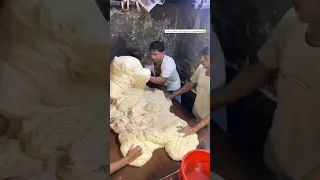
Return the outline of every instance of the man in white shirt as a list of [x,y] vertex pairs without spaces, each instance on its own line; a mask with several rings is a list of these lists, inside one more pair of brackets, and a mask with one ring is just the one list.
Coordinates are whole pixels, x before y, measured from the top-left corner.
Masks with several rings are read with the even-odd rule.
[[201,60],[201,64],[194,73],[190,80],[192,80],[186,84],[179,90],[175,93],[171,95],[167,95],[167,98],[170,99],[185,93],[189,91],[196,86],[196,93],[197,91],[195,102],[192,111],[195,116],[199,122],[198,124],[192,127],[187,126],[182,128],[177,132],[183,133],[186,135],[190,135],[195,133],[201,129],[207,127],[206,129],[209,133],[210,131],[210,76],[210,49],[211,48],[207,47],[202,50],[201,54],[202,56]]
[[308,174],[315,177],[320,173],[320,168],[316,168],[320,163],[320,79],[320,0],[294,0],[295,11],[292,9],[286,14],[277,26],[271,36],[258,54],[260,61],[246,68],[225,88],[211,97],[211,109],[213,110],[233,102],[237,99],[247,95],[255,89],[261,87],[268,78],[273,76],[275,72],[278,74],[277,95],[277,109],[275,113],[271,129],[265,145],[265,162],[272,172],[281,180],[300,180]]
[[[178,73],[176,67],[175,61],[170,57],[166,55],[165,56],[165,51],[164,44],[159,41],[155,41],[151,43],[149,48],[154,65],[154,69],[152,71],[153,76],[151,76],[150,81],[151,82],[155,84],[162,85],[164,85],[167,89],[169,93],[174,93],[178,90],[180,89],[181,85],[180,78]],[[181,96],[178,96],[174,98],[176,99],[176,100],[181,103]],[[160,76],[155,76],[156,74],[160,74]]]

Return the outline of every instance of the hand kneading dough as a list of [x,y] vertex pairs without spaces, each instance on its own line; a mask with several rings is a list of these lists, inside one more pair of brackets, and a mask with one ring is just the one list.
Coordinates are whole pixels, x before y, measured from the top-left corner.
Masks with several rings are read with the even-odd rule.
[[199,143],[197,134],[189,136],[183,138],[183,134],[177,132],[177,126],[186,126],[187,123],[170,112],[171,101],[167,100],[163,92],[157,89],[151,89],[145,85],[149,81],[151,74],[150,70],[143,68],[139,60],[133,57],[127,56],[123,56],[119,57],[115,57],[111,63],[110,86],[110,90],[111,97],[117,99],[117,106],[110,105],[110,115],[111,117],[110,126],[119,136],[119,140],[121,144],[120,148],[123,155],[126,155],[131,145],[135,146],[140,145],[142,148],[142,155],[129,165],[140,167],[150,160],[154,151],[160,148],[165,148],[166,151],[172,159],[178,161],[182,160],[183,156],[190,151],[195,149]]
[[[109,178],[107,167],[109,163],[108,139],[106,135],[108,128],[108,114],[106,110],[109,105],[106,101],[109,95],[107,66],[110,62],[109,47],[109,24],[104,18],[99,8],[94,0],[6,0],[1,10],[0,23],[0,113],[15,123],[22,123],[22,132],[17,140],[0,142],[0,179],[14,177],[31,180],[105,180]],[[63,161],[60,162],[60,152],[62,152]]]

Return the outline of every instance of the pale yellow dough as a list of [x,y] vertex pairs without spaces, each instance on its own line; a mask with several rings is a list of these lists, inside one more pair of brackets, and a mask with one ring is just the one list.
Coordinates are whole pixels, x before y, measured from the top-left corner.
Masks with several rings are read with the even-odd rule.
[[150,70],[144,69],[138,59],[128,56],[123,56],[119,57],[115,57],[111,63],[110,86],[111,92],[111,97],[117,100],[118,104],[116,106],[112,105],[110,107],[111,121],[110,126],[115,132],[119,134],[119,140],[121,144],[121,151],[123,155],[126,155],[130,147],[140,145],[142,148],[143,155],[139,157],[129,165],[140,167],[150,160],[154,151],[160,148],[165,148],[166,151],[172,159],[178,161],[182,160],[183,156],[190,151],[195,149],[199,143],[197,134],[189,136],[183,138],[183,134],[177,132],[178,126],[187,126],[186,122],[170,112],[171,101],[167,100],[163,91],[156,89],[151,89],[145,85],[149,81],[151,74]]

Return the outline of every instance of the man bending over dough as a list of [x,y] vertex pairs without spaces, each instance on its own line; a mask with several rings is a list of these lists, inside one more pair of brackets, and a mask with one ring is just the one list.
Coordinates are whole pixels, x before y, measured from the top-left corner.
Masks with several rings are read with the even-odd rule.
[[209,128],[210,120],[210,47],[205,47],[201,52],[201,64],[194,73],[192,77],[191,76],[191,81],[186,84],[178,91],[171,95],[167,95],[167,98],[170,99],[185,93],[189,91],[196,86],[196,90],[197,92],[195,101],[194,105],[192,109],[193,113],[198,120],[200,120],[199,123],[192,127],[187,126],[182,128],[177,132],[183,133],[187,136],[195,133],[205,127],[208,132],[210,132],[210,126]]
[[[153,76],[151,76],[150,81],[151,82],[155,84],[162,85],[164,85],[170,93],[174,93],[181,88],[181,84],[179,75],[177,71],[175,62],[173,58],[166,55],[165,54],[165,50],[164,45],[161,41],[155,41],[150,44],[149,48],[154,65],[153,66],[152,72]],[[175,97],[176,100],[181,103],[181,97],[180,95]],[[160,74],[160,76],[155,76],[155,74]]]
[[[139,157],[142,153],[142,150],[140,146],[137,146],[133,148],[133,145],[127,153],[126,156],[119,160],[114,162],[110,163],[110,174],[112,174],[125,166],[129,164]],[[110,104],[112,105],[114,105],[118,102],[115,99],[111,98],[110,99]]]

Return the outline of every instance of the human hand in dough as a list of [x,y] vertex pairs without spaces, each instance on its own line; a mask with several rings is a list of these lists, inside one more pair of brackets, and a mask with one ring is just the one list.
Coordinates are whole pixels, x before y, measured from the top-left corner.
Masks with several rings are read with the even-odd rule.
[[129,150],[125,157],[124,158],[127,162],[129,164],[135,160],[140,156],[142,155],[142,148],[139,146],[135,146],[137,147],[133,148],[133,145],[132,145]]
[[116,105],[117,104],[117,100],[112,98],[110,98],[110,105]]
[[174,94],[166,93],[165,94],[165,95],[168,100],[172,100],[174,98],[173,95]]
[[184,137],[187,136],[191,135],[196,133],[196,131],[193,127],[187,126],[182,127],[182,126],[177,127],[179,128],[178,131],[180,133],[184,133],[185,134]]
[[140,146],[136,146],[135,148],[131,148],[134,146],[132,145],[127,154],[125,157],[115,162],[112,162],[110,165],[110,174],[112,174],[120,169],[125,166],[126,166],[132,162],[142,154],[142,151]]

